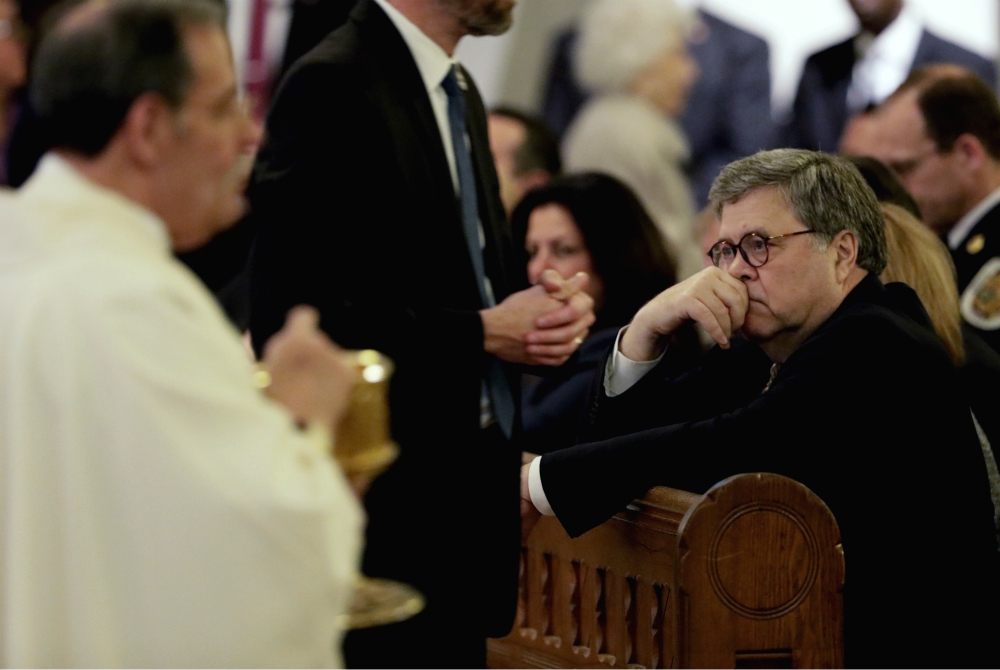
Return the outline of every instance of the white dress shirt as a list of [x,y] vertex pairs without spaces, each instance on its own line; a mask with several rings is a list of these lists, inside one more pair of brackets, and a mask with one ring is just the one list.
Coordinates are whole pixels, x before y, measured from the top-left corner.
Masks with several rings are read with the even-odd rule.
[[908,3],[904,2],[901,11],[894,21],[875,37],[865,31],[854,40],[856,59],[847,95],[848,112],[855,113],[865,109],[868,105],[881,103],[899,87],[909,74],[923,33],[923,22],[915,9]]
[[397,29],[410,50],[425,85],[441,136],[452,177],[455,192],[459,193],[459,183],[449,118],[447,94],[442,85],[443,80],[458,61],[449,55],[435,42],[425,34],[403,14],[385,0],[375,0],[381,9],[386,13]]
[[154,215],[118,194],[95,185],[50,153],[19,193],[0,196],[0,525],[0,577],[5,585],[0,605],[0,663],[6,667],[316,667],[340,665],[338,617],[346,611],[359,564],[363,515],[344,478],[328,454],[329,441],[301,433],[283,408],[263,396],[251,383],[252,366],[235,331],[203,284],[172,256],[165,226]]
[[949,247],[954,251],[959,248],[982,217],[1000,203],[1000,187],[992,192],[972,209],[964,215],[948,233],[947,238]]

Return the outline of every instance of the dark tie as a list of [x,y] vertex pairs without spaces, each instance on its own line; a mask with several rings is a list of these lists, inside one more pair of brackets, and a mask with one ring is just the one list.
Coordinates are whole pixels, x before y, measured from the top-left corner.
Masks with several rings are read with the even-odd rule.
[[[475,274],[482,303],[486,307],[492,307],[495,302],[490,283],[485,271],[483,249],[485,238],[480,221],[476,183],[469,140],[466,131],[466,110],[463,92],[465,85],[463,76],[457,66],[453,66],[443,81],[442,86],[447,94],[449,122],[459,184],[459,195],[464,233]],[[514,406],[513,397],[499,360],[492,358],[486,380],[493,412],[505,435],[510,438],[512,432],[514,416]]]

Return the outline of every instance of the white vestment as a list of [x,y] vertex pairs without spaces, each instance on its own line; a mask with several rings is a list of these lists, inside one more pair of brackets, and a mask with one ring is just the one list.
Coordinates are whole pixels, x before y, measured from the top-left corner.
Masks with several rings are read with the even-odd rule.
[[92,184],[55,155],[47,155],[30,181],[16,194],[0,196],[0,629],[0,664],[17,667],[177,667],[328,666],[341,664],[336,618],[345,611],[358,566],[363,514],[323,443],[298,431],[287,413],[251,385],[251,365],[236,333],[199,280],[171,256],[166,228],[154,215],[118,194]]

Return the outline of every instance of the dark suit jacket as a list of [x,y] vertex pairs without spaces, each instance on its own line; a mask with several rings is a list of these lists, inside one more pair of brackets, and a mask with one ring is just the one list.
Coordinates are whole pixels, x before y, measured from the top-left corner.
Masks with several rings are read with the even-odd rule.
[[[699,16],[707,29],[705,39],[690,45],[690,53],[698,63],[701,75],[692,88],[681,124],[690,144],[692,157],[689,172],[697,206],[704,206],[712,183],[724,165],[760,150],[772,148],[776,140],[770,105],[769,51],[766,41],[700,9]],[[576,81],[573,72],[572,56],[576,39],[576,29],[570,29],[557,37],[553,47],[552,63],[546,86],[543,114],[547,122],[560,137],[564,133],[587,97]]]
[[[519,544],[518,493],[519,449],[481,445],[479,423],[481,383],[489,361],[483,349],[482,305],[442,142],[424,84],[407,46],[387,16],[372,0],[361,0],[346,23],[293,65],[276,93],[267,122],[268,138],[258,157],[250,198],[260,226],[251,265],[251,328],[256,348],[281,327],[288,309],[302,302],[319,308],[324,331],[346,348],[375,348],[395,359],[397,368],[390,390],[392,433],[403,449],[399,461],[373,484],[366,500],[369,516],[365,569],[369,575],[403,579],[423,590],[430,600],[426,615],[448,631],[449,643],[411,651],[426,654],[447,653],[453,634],[504,635],[510,630],[515,606]],[[485,265],[498,301],[527,285],[524,267],[517,265],[490,153],[483,104],[474,86],[469,86],[467,123],[477,175],[480,215],[486,235]],[[413,666],[430,660],[403,656],[401,662]],[[517,401],[517,374],[507,371]]]
[[589,415],[591,442],[542,457],[541,478],[548,500],[569,534],[578,535],[608,518],[655,484],[699,492],[736,473],[768,470],[797,479],[821,497],[838,519],[847,566],[844,595],[846,660],[850,667],[983,667],[997,664],[997,599],[1000,594],[1000,572],[987,474],[981,449],[952,363],[933,333],[904,314],[923,311],[913,291],[900,284],[884,286],[869,276],[844,300],[839,309],[782,365],[769,391],[762,394],[770,364],[754,344],[729,351],[715,349],[701,368],[682,376],[671,375],[669,358],[624,394],[608,399],[600,386]]
[[[242,332],[249,327],[249,274],[247,266],[256,231],[256,227],[251,212],[230,229],[217,236],[201,249],[177,255],[215,294],[233,324]],[[295,0],[292,6],[292,15],[280,70],[274,79],[275,87],[294,62],[317,45],[325,36],[345,23],[357,0]]]
[[963,322],[963,341],[966,359],[959,371],[961,380],[971,407],[988,438],[996,459],[1000,462],[1000,384],[1000,354],[981,337],[981,332]]
[[[952,256],[955,263],[957,273],[958,289],[960,293],[968,286],[981,267],[993,258],[1000,256],[1000,204],[984,214],[983,216],[969,232],[957,249],[952,250]],[[979,235],[983,235],[984,244],[980,250],[972,254],[967,246],[969,241]]]
[[[793,106],[792,116],[785,131],[786,146],[831,152],[836,152],[844,129],[849,118],[847,107],[847,91],[851,81],[855,59],[854,37],[810,56],[804,67]],[[967,68],[981,77],[992,87],[996,84],[996,68],[992,62],[964,48],[924,30],[910,70],[936,63],[953,63]]]
[[[986,213],[973,228],[962,242],[957,249],[950,250],[956,267],[959,293],[963,293],[982,266],[992,259],[1000,256],[1000,204]],[[967,326],[972,330],[996,351],[1000,352],[1000,330],[989,331]],[[984,246],[975,253],[969,253],[968,242],[978,235],[982,235],[984,239]]]
[[351,11],[357,3],[357,0],[294,0],[292,7],[292,15],[281,65],[276,81],[280,80],[297,60],[311,50],[331,32],[344,24],[347,20]]
[[699,11],[699,16],[708,30],[705,40],[690,45],[691,54],[699,64],[700,75],[693,87],[681,123],[692,150],[690,173],[693,192],[699,207],[707,204],[709,189],[722,168],[729,163],[762,150],[776,147],[776,129],[771,113],[769,50],[766,41],[705,11]]
[[580,347],[577,355],[571,361],[557,369],[556,373],[545,377],[531,375],[526,377],[522,409],[524,435],[523,450],[537,454],[542,454],[575,444],[581,416],[588,399],[596,368],[605,362],[607,351],[615,341],[621,325],[605,328],[591,333]]

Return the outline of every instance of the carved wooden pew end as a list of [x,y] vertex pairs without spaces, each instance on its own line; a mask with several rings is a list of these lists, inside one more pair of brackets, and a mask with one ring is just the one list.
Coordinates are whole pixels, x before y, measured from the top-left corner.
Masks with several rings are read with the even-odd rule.
[[783,667],[843,667],[842,589],[845,568],[837,523],[824,503],[803,485],[777,474],[757,473],[734,476],[715,485],[703,496],[666,488],[655,488],[618,516],[572,541],[555,518],[542,518],[522,548],[519,606],[515,626],[509,636],[488,642],[488,666],[495,668],[542,667],[558,668]]

